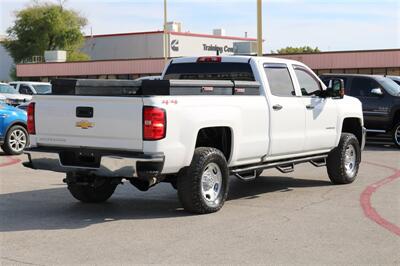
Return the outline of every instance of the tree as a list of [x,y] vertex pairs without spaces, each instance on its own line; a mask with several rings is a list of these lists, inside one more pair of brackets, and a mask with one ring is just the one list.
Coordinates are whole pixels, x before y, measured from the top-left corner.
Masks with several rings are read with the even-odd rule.
[[309,53],[317,53],[321,52],[318,47],[314,48],[310,47],[311,46],[295,47],[290,47],[290,46],[288,47],[279,49],[275,52],[276,51],[272,51],[273,54],[277,53],[278,54],[292,54]]
[[83,17],[73,10],[64,9],[63,5],[64,1],[59,1],[59,5],[46,2],[42,3],[38,1],[34,1],[32,5],[26,8],[16,12],[16,19],[14,25],[7,29],[8,39],[3,43],[15,62],[19,62],[30,59],[34,56],[43,56],[46,50],[65,50],[75,59],[88,58],[87,54],[82,54],[79,50],[84,41],[84,37],[81,31],[83,27],[87,24],[87,20]]

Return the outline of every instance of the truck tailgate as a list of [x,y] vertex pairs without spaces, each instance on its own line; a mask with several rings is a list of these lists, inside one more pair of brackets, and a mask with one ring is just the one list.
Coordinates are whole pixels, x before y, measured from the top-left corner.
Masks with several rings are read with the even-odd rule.
[[141,151],[143,146],[142,133],[142,114],[143,102],[141,97],[112,97],[78,96],[41,95],[35,97],[35,106],[36,140],[38,145],[47,146],[90,147],[110,149],[119,149],[137,151]]

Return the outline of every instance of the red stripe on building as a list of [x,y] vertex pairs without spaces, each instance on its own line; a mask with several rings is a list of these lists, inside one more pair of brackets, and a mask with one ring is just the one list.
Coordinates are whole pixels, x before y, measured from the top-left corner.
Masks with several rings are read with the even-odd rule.
[[129,60],[117,60],[95,61],[76,62],[54,63],[23,64],[17,64],[17,77],[47,77],[58,76],[56,77],[65,76],[100,75],[136,74],[160,74],[164,67],[165,63],[164,59],[133,59]]

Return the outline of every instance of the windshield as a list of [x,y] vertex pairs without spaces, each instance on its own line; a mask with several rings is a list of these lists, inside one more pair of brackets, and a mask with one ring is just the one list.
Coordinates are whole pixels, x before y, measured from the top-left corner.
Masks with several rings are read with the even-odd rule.
[[37,94],[47,94],[51,93],[51,85],[46,84],[43,84],[39,85],[32,85],[34,88]]
[[390,94],[396,96],[400,96],[400,85],[399,85],[391,79],[389,78],[384,77],[379,79],[378,80],[386,91]]
[[18,93],[13,87],[8,85],[0,84],[0,93],[9,94],[18,94]]

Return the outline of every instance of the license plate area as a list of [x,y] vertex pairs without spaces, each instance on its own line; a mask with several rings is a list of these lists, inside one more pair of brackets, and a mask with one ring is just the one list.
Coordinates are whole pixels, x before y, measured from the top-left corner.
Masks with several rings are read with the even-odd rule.
[[95,153],[96,152],[84,151],[63,151],[59,153],[60,161],[63,166],[85,167],[92,168],[100,168],[101,157],[100,155]]

